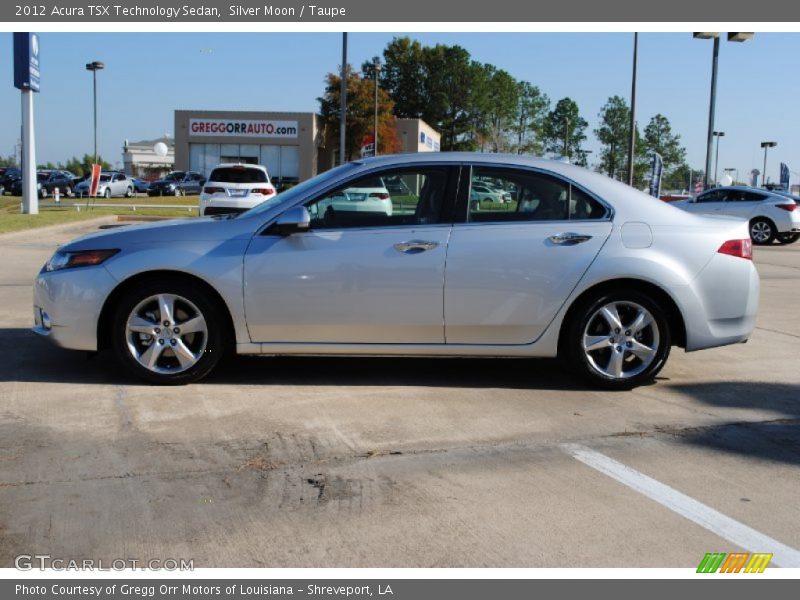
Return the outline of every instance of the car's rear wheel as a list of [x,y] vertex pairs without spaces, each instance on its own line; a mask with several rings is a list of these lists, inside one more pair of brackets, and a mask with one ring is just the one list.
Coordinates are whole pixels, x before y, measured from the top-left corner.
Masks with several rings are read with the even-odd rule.
[[776,238],[779,244],[785,245],[795,243],[800,237],[800,233],[793,233],[779,233]]
[[104,196],[106,199],[110,199],[112,194],[110,188],[107,188],[104,193]]
[[187,281],[171,281],[167,278],[158,278],[139,286],[120,301],[112,316],[112,346],[118,359],[135,375],[154,384],[177,385],[198,381],[207,375],[221,359],[226,349],[226,333],[221,326],[225,321],[222,309],[201,286]]
[[128,187],[126,190],[126,195],[125,193],[126,198],[130,198],[134,195],[133,188]]
[[635,290],[620,290],[600,294],[587,299],[574,312],[566,332],[568,337],[566,341],[567,357],[570,366],[593,386],[617,390],[629,389],[653,379],[667,361],[671,346],[669,326],[664,309],[650,296]]
[[766,245],[772,243],[777,233],[774,225],[768,219],[760,218],[755,218],[750,223],[750,236],[754,244],[761,245]]

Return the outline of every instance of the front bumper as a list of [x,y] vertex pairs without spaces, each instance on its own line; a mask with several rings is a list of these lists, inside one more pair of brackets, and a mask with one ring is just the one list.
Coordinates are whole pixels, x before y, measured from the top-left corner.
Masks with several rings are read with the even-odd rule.
[[118,283],[103,266],[83,267],[50,272],[42,271],[37,277],[33,287],[34,333],[48,338],[57,345],[64,348],[91,351],[96,351],[98,347],[98,321],[105,300]]

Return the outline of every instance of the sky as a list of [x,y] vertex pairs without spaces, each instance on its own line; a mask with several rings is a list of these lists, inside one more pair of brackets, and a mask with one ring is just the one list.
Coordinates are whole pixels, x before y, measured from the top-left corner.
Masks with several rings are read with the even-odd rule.
[[[341,33],[41,33],[40,37],[41,91],[35,98],[37,163],[55,162],[92,152],[92,83],[84,64],[98,59],[107,67],[98,74],[98,153],[115,165],[121,165],[123,140],[137,141],[172,134],[174,109],[294,111],[317,111],[325,74],[337,70],[341,59]],[[456,43],[467,49],[475,60],[496,65],[520,80],[530,81],[555,101],[568,95],[578,103],[582,115],[589,123],[587,148],[593,151],[589,164],[596,162],[600,148],[593,135],[601,107],[612,94],[630,100],[633,33],[396,33],[349,33],[348,63],[356,66],[381,52],[393,37],[407,35],[427,45]],[[719,146],[719,174],[726,168],[736,168],[742,181],[752,168],[762,169],[764,155],[759,143],[768,140],[779,144],[769,152],[767,176],[777,181],[780,162],[786,162],[793,171],[792,182],[800,181],[800,78],[797,73],[800,50],[800,33],[758,33],[747,43],[720,42],[716,129],[726,132]],[[636,112],[640,129],[657,113],[665,114],[681,137],[690,164],[699,170],[705,163],[712,48],[711,40],[697,40],[686,33],[643,33],[639,35],[639,71]],[[20,93],[13,86],[11,33],[1,33],[0,44],[10,58],[0,63],[0,81],[7,82],[0,97],[0,156],[14,155],[20,129]]]

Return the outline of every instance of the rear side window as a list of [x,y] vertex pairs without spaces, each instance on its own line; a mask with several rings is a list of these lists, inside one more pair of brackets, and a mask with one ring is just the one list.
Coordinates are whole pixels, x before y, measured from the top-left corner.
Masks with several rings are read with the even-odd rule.
[[225,183],[264,183],[268,182],[267,174],[259,169],[225,167],[214,169],[209,177],[209,181]]
[[529,171],[476,167],[472,170],[472,180],[470,184],[468,222],[477,222],[580,220],[603,219],[607,214],[606,208],[596,200],[568,182],[548,175]]

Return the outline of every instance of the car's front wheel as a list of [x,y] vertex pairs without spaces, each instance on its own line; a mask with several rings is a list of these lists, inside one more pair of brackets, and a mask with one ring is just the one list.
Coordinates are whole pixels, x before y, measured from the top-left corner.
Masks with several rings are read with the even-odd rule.
[[113,311],[111,328],[112,346],[118,360],[137,376],[152,383],[170,385],[186,384],[200,380],[208,374],[220,360],[226,349],[227,332],[223,331],[222,324],[226,322],[221,308],[201,286],[187,281],[171,281],[166,278],[159,278],[144,283],[123,298]]
[[107,188],[104,193],[104,197],[107,199],[110,199],[112,195],[111,192],[110,188]]
[[567,329],[566,349],[569,366],[594,386],[617,390],[629,389],[653,379],[667,361],[671,346],[669,326],[664,309],[650,296],[635,290],[621,290],[598,294],[581,303],[574,312]]
[[761,245],[766,245],[771,243],[775,238],[777,232],[772,222],[764,218],[755,218],[750,223],[750,235],[754,244]]

